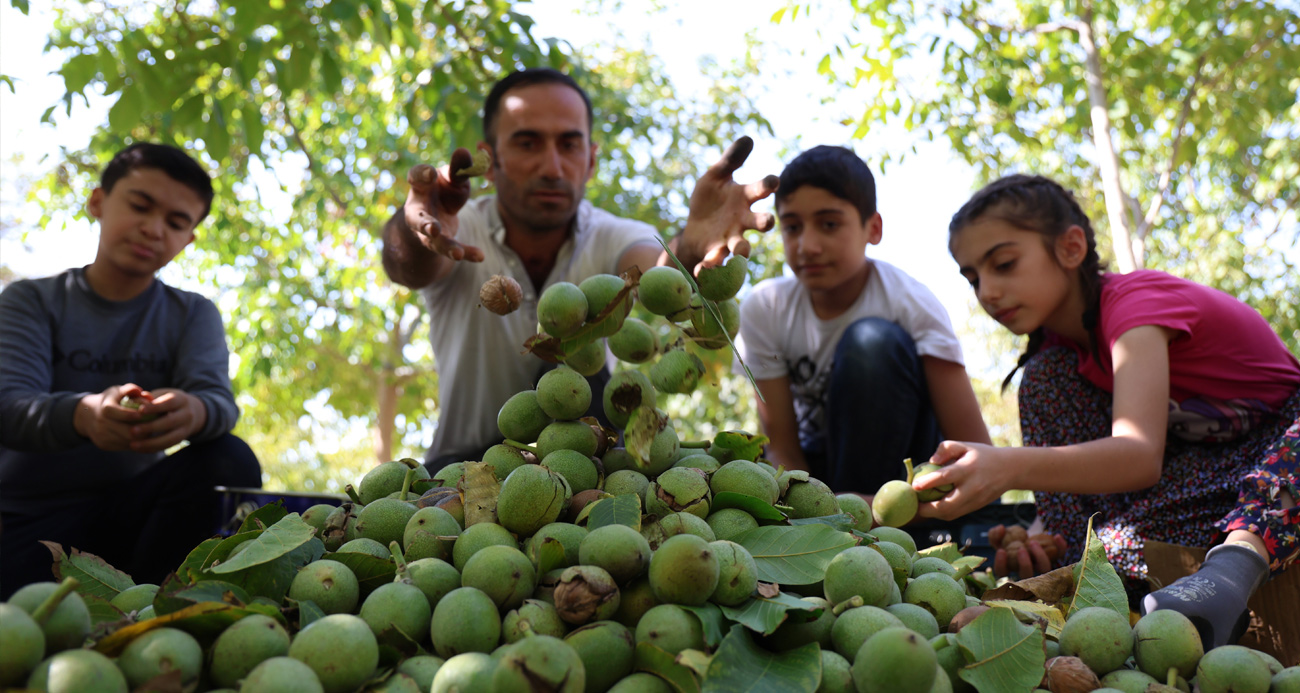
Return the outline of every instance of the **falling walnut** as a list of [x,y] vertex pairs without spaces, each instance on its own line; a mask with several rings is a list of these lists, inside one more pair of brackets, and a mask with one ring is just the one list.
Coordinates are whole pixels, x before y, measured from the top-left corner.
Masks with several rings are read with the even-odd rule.
[[482,285],[479,294],[481,306],[498,315],[506,315],[513,312],[519,308],[522,302],[522,290],[520,284],[512,278],[501,275],[495,275]]

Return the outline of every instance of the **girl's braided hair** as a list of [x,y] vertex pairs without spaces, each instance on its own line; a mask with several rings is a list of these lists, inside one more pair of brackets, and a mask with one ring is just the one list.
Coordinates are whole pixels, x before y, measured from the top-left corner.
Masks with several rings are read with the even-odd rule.
[[[1015,174],[998,179],[978,191],[954,215],[949,226],[950,238],[981,217],[991,216],[1022,230],[1036,232],[1043,235],[1051,257],[1055,260],[1054,242],[1072,226],[1079,226],[1085,233],[1087,251],[1078,273],[1086,307],[1083,314],[1083,324],[1089,335],[1090,349],[1095,359],[1099,357],[1095,330],[1100,317],[1100,299],[1102,284],[1102,267],[1096,245],[1095,233],[1088,218],[1070,191],[1046,177]],[[1017,371],[1042,349],[1045,339],[1044,329],[1040,326],[1030,334],[1028,343],[1016,366],[1003,381],[1002,388],[1005,392]]]

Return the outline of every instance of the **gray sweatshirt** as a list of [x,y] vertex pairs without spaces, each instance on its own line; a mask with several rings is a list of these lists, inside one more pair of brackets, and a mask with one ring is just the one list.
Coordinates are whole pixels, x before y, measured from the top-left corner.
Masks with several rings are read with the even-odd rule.
[[229,356],[221,317],[214,303],[197,294],[173,288],[156,279],[141,296],[122,302],[108,301],[91,290],[82,269],[71,269],[53,277],[15,282],[0,293],[0,510],[18,510],[41,498],[92,493],[97,486],[127,479],[162,457],[162,453],[103,452],[74,430],[74,409],[83,396],[131,382],[145,389],[176,388],[202,399],[207,409],[207,424],[189,441],[198,442],[219,437],[234,428],[238,415],[228,375]]

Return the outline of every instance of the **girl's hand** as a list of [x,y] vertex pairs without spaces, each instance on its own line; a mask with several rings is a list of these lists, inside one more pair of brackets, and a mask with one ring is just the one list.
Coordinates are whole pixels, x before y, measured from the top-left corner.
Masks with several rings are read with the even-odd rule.
[[951,484],[955,487],[938,501],[919,504],[918,516],[952,520],[990,504],[1011,488],[1014,471],[1006,449],[983,444],[953,441],[943,441],[929,461],[944,469],[914,479],[912,487],[918,491]]

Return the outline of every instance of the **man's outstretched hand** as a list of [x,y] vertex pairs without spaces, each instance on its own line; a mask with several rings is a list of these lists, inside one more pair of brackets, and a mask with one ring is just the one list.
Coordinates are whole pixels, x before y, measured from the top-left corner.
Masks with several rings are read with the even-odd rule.
[[458,230],[458,212],[469,199],[470,191],[469,176],[463,172],[473,164],[473,159],[468,149],[458,148],[452,155],[449,164],[437,169],[425,163],[412,167],[406,178],[410,187],[404,209],[406,224],[426,248],[454,261],[483,262],[483,251],[477,247],[463,244],[454,239]]
[[753,149],[753,140],[745,135],[732,143],[720,159],[699,178],[690,199],[689,216],[676,252],[683,265],[694,272],[721,264],[731,252],[748,257],[751,246],[742,234],[747,230],[767,231],[775,226],[775,217],[769,213],[752,211],[751,206],[775,192],[779,182],[778,176],[768,175],[758,181],[742,185],[733,180],[733,173],[742,166]]

